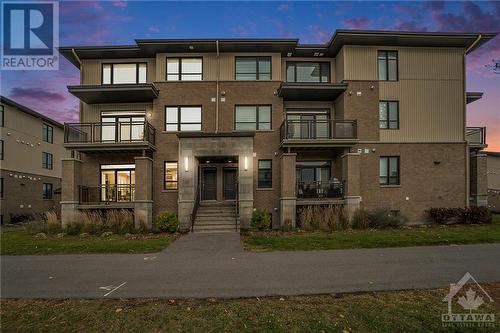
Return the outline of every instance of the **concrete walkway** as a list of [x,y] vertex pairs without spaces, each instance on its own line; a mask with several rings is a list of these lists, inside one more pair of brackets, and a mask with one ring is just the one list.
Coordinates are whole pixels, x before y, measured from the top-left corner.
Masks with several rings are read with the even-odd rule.
[[246,297],[276,295],[293,295],[426,288],[447,287],[449,283],[458,281],[467,270],[480,282],[500,282],[500,267],[499,262],[500,244],[471,245],[320,251],[254,253],[242,251],[238,233],[218,234],[190,234],[182,237],[161,253],[145,255],[66,255],[44,256],[1,256],[1,297],[6,298],[139,298],[147,297],[166,298]]

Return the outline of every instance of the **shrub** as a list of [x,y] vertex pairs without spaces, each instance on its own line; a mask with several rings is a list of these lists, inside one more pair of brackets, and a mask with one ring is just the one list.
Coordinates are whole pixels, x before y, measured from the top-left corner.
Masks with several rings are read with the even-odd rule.
[[491,223],[492,219],[491,214],[486,207],[474,207],[462,208],[432,208],[426,211],[427,216],[429,221],[438,224],[447,225],[463,223],[466,224],[476,224]]
[[166,211],[158,214],[155,221],[155,226],[161,231],[172,232],[170,233],[176,232],[178,228],[178,224],[177,215],[173,212]]
[[130,233],[134,231],[134,226],[133,215],[131,211],[125,210],[112,210],[107,213],[106,217],[106,221],[110,230],[117,234],[123,234]]
[[271,227],[271,221],[270,214],[264,209],[255,209],[252,214],[251,221],[251,228],[255,230],[263,230],[270,229]]
[[307,231],[317,230],[328,231],[343,230],[347,228],[349,221],[348,217],[342,205],[328,205],[324,206],[316,205],[311,206],[304,206],[299,212],[299,224],[301,228]]
[[399,227],[407,221],[407,220],[403,215],[396,213],[391,212],[388,208],[380,208],[373,210],[359,209],[354,213],[352,221],[352,229],[376,229],[391,228],[395,228]]
[[62,227],[60,222],[57,217],[57,214],[54,212],[46,212],[45,215],[46,225],[46,229],[47,233],[52,234],[57,234],[61,232],[62,231]]

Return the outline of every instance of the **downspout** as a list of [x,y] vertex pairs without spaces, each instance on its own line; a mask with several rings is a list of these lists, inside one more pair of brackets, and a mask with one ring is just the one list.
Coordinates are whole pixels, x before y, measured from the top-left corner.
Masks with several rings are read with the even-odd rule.
[[[466,107],[467,103],[466,82],[466,56],[470,51],[482,38],[482,34],[479,34],[475,41],[466,49],[463,55],[463,88],[464,86],[463,93],[463,113],[464,117],[463,124],[463,129],[464,141],[466,141],[465,132],[466,132],[467,118]],[[467,143],[466,146],[466,159],[465,163],[466,175],[466,201],[465,206],[468,207],[470,206],[470,153],[469,148]]]
[[219,121],[219,88],[220,68],[219,45],[219,40],[216,40],[216,47],[217,67],[216,86],[216,110],[215,133],[218,133]]

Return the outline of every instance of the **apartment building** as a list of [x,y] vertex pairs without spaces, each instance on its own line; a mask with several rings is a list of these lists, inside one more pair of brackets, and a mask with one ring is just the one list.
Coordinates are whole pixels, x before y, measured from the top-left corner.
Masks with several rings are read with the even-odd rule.
[[438,206],[468,206],[470,194],[469,145],[465,138],[467,101],[478,97],[465,91],[465,57],[496,35],[473,33],[425,33],[337,30],[330,41],[323,45],[304,45],[293,39],[138,40],[131,46],[63,47],[59,50],[81,73],[81,85],[68,87],[68,91],[80,99],[80,123],[65,124],[65,145],[73,154],[63,162],[62,217],[67,222],[77,210],[122,208],[134,210],[136,223],[142,222],[150,226],[157,213],[167,210],[178,213],[181,229],[188,230],[197,224],[201,208],[209,206],[231,206],[241,228],[248,228],[253,208],[268,210],[275,227],[297,225],[297,210],[306,205],[343,205],[351,213],[361,207],[369,209],[384,207],[407,216],[413,222],[422,222],[425,209]]
[[487,178],[488,208],[493,212],[500,213],[500,152],[486,152],[487,158]]
[[61,158],[66,154],[66,150],[63,146],[64,129],[63,125],[8,98],[0,95],[0,214],[2,224],[18,221],[31,216],[49,211],[60,212],[61,162]]

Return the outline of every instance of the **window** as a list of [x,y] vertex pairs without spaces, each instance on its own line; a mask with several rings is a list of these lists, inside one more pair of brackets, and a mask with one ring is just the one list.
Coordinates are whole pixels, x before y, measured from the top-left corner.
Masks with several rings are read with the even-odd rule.
[[271,105],[240,105],[235,107],[235,130],[271,130]]
[[0,127],[4,127],[4,106],[2,105],[0,105]]
[[271,80],[271,57],[235,57],[235,80]]
[[53,199],[53,184],[49,183],[43,183],[43,199]]
[[4,140],[0,140],[0,160],[3,160],[4,158]]
[[272,160],[259,160],[258,163],[258,187],[261,188],[271,188],[272,186]]
[[399,129],[399,103],[396,101],[379,101],[379,129]]
[[102,64],[102,84],[135,84],[146,83],[147,63],[123,63],[121,64]]
[[326,83],[330,82],[330,63],[326,62],[287,62],[287,82],[319,83]]
[[42,168],[52,170],[53,168],[53,156],[51,153],[43,152],[42,153]]
[[398,81],[398,55],[397,51],[378,51],[378,72],[379,80],[384,81]]
[[382,185],[399,185],[400,183],[399,169],[400,161],[399,157],[393,157],[380,157],[380,164],[379,183]]
[[164,189],[169,190],[176,190],[178,187],[178,162],[165,162],[165,166],[164,185]]
[[4,194],[4,178],[0,178],[0,198],[3,198]]
[[165,108],[166,128],[165,126],[166,131],[201,131],[201,106],[168,106]]
[[202,58],[167,58],[167,81],[191,81],[202,80]]
[[53,143],[53,127],[44,123],[42,126],[42,140],[49,143]]
[[101,172],[100,195],[100,201],[105,202],[130,202],[135,200],[135,164],[115,164],[111,165],[101,165],[100,172]]

